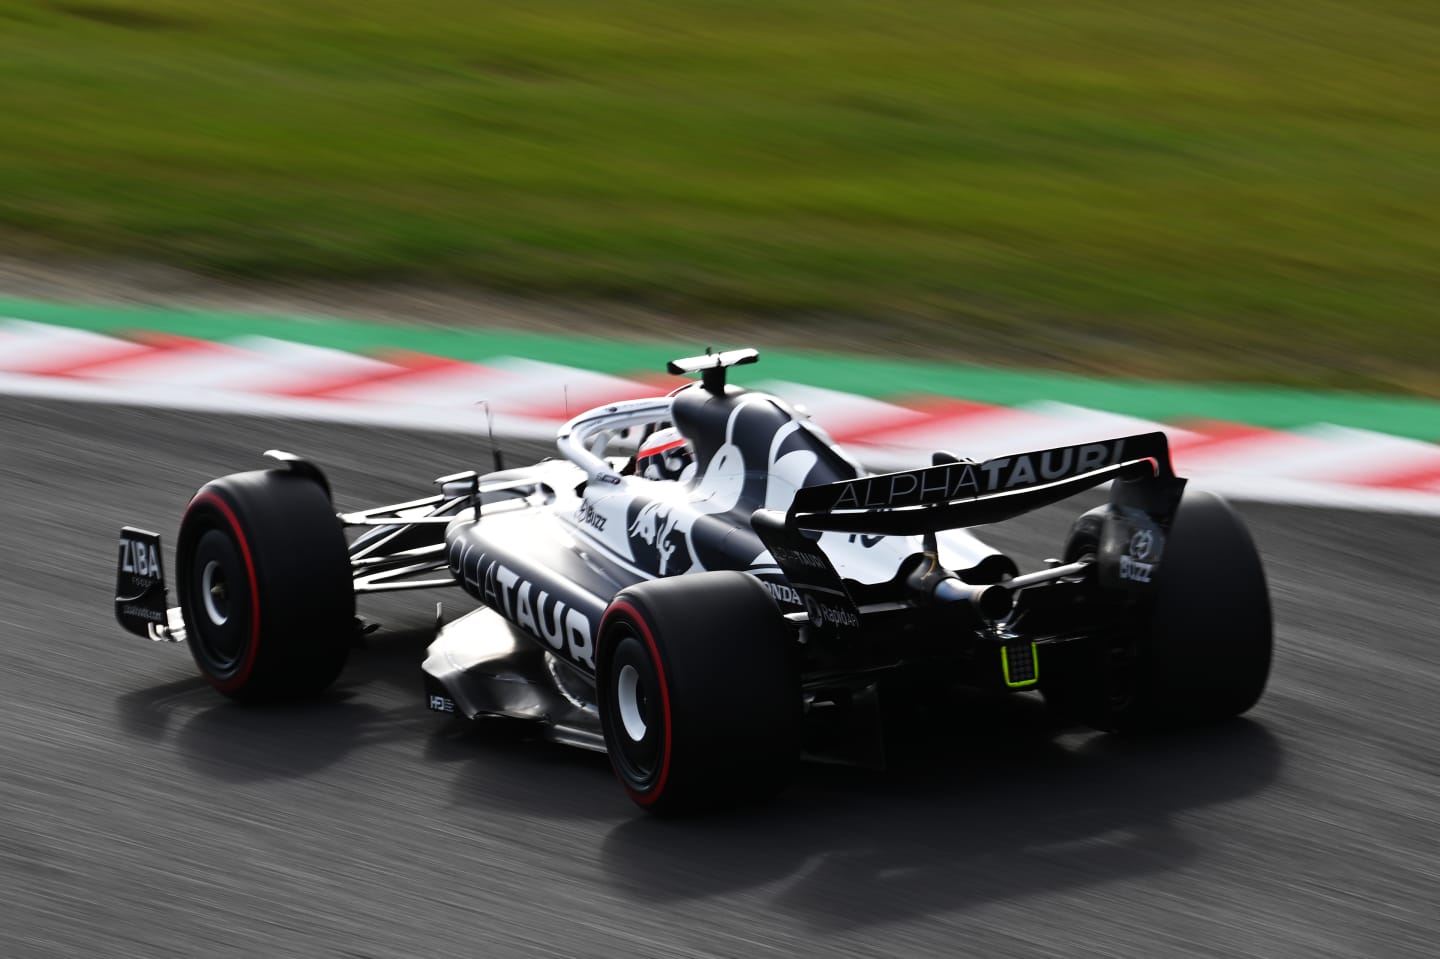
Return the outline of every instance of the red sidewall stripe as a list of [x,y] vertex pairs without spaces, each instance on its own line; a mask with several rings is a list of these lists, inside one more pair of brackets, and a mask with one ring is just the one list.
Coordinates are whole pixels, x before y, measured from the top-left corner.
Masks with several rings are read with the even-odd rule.
[[202,504],[214,508],[223,515],[240,549],[246,568],[249,585],[251,611],[250,634],[247,653],[235,675],[223,680],[207,677],[216,688],[226,691],[237,689],[244,685],[252,671],[258,654],[260,611],[258,583],[251,551],[246,537],[234,512],[226,502],[214,493],[202,492],[195,497],[187,509],[187,513]]
[[630,603],[622,600],[612,604],[606,615],[606,621],[613,615],[623,615],[637,628],[649,649],[659,682],[664,723],[664,744],[659,772],[653,786],[646,792],[636,791],[626,783],[622,783],[634,801],[642,805],[650,805],[656,802],[664,792],[670,770],[673,742],[672,712],[664,666],[650,626],[638,609]]

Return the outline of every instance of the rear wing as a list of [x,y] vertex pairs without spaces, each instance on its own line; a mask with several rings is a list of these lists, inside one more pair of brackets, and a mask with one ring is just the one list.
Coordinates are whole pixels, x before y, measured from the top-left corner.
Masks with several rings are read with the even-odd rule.
[[870,476],[798,490],[785,519],[789,528],[880,535],[916,535],[940,530],[997,523],[1051,504],[1109,481],[1175,480],[1165,433],[1154,432],[1098,442],[998,457],[983,462],[965,461],[942,463],[924,468]]
[[1051,504],[1109,481],[1114,481],[1104,514],[1097,559],[1101,583],[1128,588],[1150,584],[1186,481],[1174,474],[1165,433],[1154,432],[1092,443],[1024,453],[987,460],[941,462],[929,467],[866,477],[799,489],[788,512],[756,510],[750,522],[785,574],[804,599],[812,623],[844,630],[859,628],[858,609],[838,573],[814,536],[816,530],[879,535],[917,535],[1000,522]]

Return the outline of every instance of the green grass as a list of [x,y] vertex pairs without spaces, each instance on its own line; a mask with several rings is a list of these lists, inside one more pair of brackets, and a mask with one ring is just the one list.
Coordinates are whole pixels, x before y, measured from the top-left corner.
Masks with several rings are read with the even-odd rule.
[[877,350],[959,353],[1109,373],[1243,379],[1440,393],[1440,6],[1429,0],[1108,0],[707,0],[329,2],[325,0],[0,2],[0,242],[24,255],[139,257],[239,277],[455,280],[527,295],[636,302],[704,317],[771,315],[792,331],[874,336]]

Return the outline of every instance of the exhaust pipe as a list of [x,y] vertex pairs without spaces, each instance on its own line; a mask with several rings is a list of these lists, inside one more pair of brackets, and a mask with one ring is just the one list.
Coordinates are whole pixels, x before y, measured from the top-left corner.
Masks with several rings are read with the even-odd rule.
[[933,599],[938,602],[968,602],[984,619],[992,621],[1000,619],[1012,612],[1014,604],[1014,591],[1003,584],[995,584],[976,586],[970,585],[955,577],[945,577],[936,583],[931,593]]

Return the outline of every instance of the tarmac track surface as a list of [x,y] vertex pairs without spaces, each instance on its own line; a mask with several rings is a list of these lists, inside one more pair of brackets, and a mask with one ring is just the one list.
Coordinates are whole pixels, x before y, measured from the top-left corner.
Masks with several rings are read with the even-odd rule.
[[[1199,956],[1330,957],[1435,956],[1440,917],[1435,601],[1440,522],[1409,517],[1243,506],[1268,565],[1278,628],[1271,689],[1247,720],[1174,738],[1135,741],[1049,729],[1033,697],[959,702],[885,774],[808,765],[780,801],[761,810],[682,823],[648,820],[620,792],[603,757],[529,741],[509,727],[448,725],[423,709],[417,671],[438,594],[455,611],[466,607],[459,592],[390,597],[365,609],[388,626],[355,654],[336,691],[319,702],[260,709],[231,705],[199,681],[185,649],[123,635],[110,616],[116,529],[125,522],[157,529],[170,541],[187,497],[208,477],[259,465],[258,452],[273,445],[308,453],[329,470],[342,509],[411,497],[442,473],[489,461],[480,439],[0,398],[5,570],[0,681],[0,956],[37,956]],[[995,529],[988,537],[1030,563],[1056,550],[1074,509],[1065,507]]]

